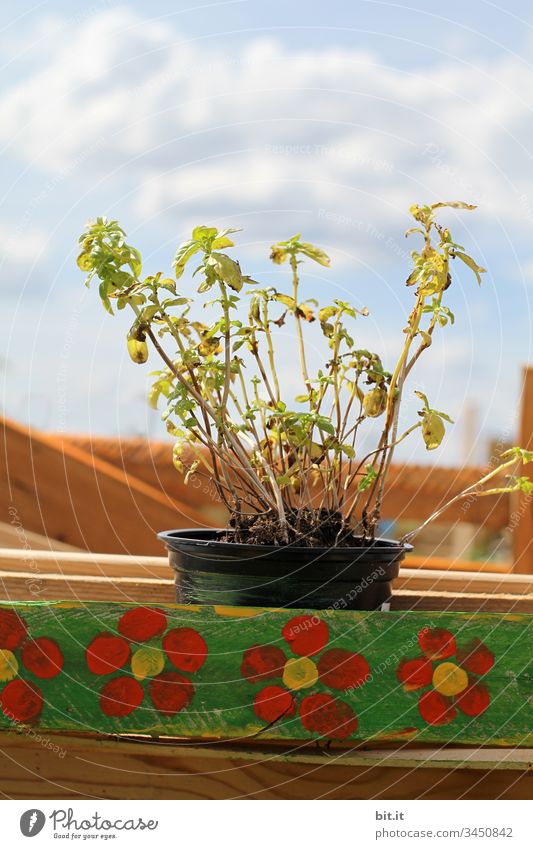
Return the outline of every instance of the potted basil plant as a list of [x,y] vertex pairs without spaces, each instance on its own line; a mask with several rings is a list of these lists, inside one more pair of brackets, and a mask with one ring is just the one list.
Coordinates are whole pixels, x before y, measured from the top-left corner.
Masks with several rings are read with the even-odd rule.
[[[437,332],[454,322],[446,301],[453,263],[465,263],[480,283],[483,270],[452,238],[450,231],[435,220],[441,207],[470,210],[474,207],[460,201],[410,207],[414,225],[406,232],[420,239],[406,283],[413,290],[413,305],[404,328],[400,354],[389,371],[378,353],[357,346],[355,324],[369,313],[339,298],[321,305],[301,293],[301,270],[307,261],[329,268],[328,254],[296,235],[272,246],[271,261],[288,269],[283,290],[263,285],[243,272],[238,261],[229,255],[235,230],[198,226],[176,252],[171,277],[158,272],[144,277],[140,252],[129,244],[119,222],[97,217],[80,237],[79,267],[87,274],[86,285],[97,278],[101,302],[107,311],[130,309],[134,317],[126,339],[129,354],[134,363],[145,363],[153,352],[160,360],[148,401],[155,408],[162,401],[165,426],[174,439],[173,463],[188,484],[195,475],[209,481],[230,515],[227,529],[172,530],[161,533],[176,573],[179,602],[323,608],[377,609],[391,598],[391,585],[416,530],[396,542],[376,536],[388,473],[397,445],[418,434],[430,452],[439,446],[451,419],[418,390],[421,409],[405,431],[399,427],[399,410],[411,374]],[[533,459],[533,453],[514,447],[476,483],[451,500],[519,490],[530,493],[533,485],[516,467]],[[283,378],[287,378],[286,339],[288,327],[295,338],[301,389],[295,397],[283,390]],[[323,365],[315,372],[308,365],[309,326],[317,321],[324,347]],[[379,427],[373,449],[360,449],[362,435],[372,421]],[[202,304],[213,319],[205,324],[193,310]],[[446,503],[423,523],[422,528],[451,504]],[[192,282],[183,283],[184,271],[192,270]]]

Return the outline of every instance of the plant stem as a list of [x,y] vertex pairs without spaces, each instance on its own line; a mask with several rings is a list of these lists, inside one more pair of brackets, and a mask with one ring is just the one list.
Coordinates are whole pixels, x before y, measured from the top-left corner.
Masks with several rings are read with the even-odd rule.
[[465,488],[458,494],[443,504],[426,519],[423,523],[413,530],[404,535],[400,541],[401,544],[408,542],[431,522],[437,518],[451,506],[469,495],[474,495],[478,497],[515,491],[520,488],[515,485],[508,487],[498,487],[497,489],[485,490],[476,490],[481,486],[499,474],[505,469],[516,465],[517,460],[514,456],[512,459],[500,464],[494,469],[488,473],[475,483]]
[[291,254],[290,262],[292,273],[294,308],[294,313],[297,336],[300,363],[303,380],[310,397],[310,402],[312,405],[311,396],[311,392],[312,388],[307,368],[301,318],[298,312],[298,295],[299,279],[297,267],[298,267],[298,262],[295,254]]

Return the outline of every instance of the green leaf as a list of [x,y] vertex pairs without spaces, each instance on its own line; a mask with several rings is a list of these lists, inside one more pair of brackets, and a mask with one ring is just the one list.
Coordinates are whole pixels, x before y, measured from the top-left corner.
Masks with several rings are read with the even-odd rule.
[[195,241],[188,241],[179,247],[176,252],[173,263],[175,270],[176,279],[179,279],[182,275],[186,264],[192,256],[200,250],[201,246]]
[[114,314],[108,295],[108,290],[109,284],[105,280],[100,283],[99,288],[99,292],[101,300],[107,312],[112,315]]
[[429,411],[429,404],[427,396],[423,393],[420,391],[416,390],[415,389],[414,394],[422,400],[424,404],[424,408]]
[[316,420],[316,425],[320,430],[330,434],[331,435],[335,435],[335,429],[333,425],[329,420],[324,417],[319,416]]
[[273,300],[282,303],[290,309],[295,309],[295,302],[294,298],[284,294],[276,292],[273,296]]
[[202,294],[210,290],[214,284],[215,282],[214,280],[206,278],[199,286],[197,289],[198,293]]
[[226,236],[220,236],[213,240],[211,248],[217,250],[235,246],[234,245],[234,242]]
[[301,243],[300,248],[301,253],[312,259],[319,264],[325,267],[330,267],[331,263],[330,257],[321,249],[309,243]]
[[93,266],[93,259],[90,253],[86,252],[82,252],[77,258],[77,264],[79,268],[83,271],[88,271],[92,270]]
[[433,411],[429,410],[424,413],[422,421],[422,435],[427,450],[434,450],[440,446],[445,434],[445,427],[441,416]]
[[149,323],[153,318],[159,311],[159,307],[155,305],[149,305],[142,310],[141,317],[141,321]]
[[218,232],[217,228],[212,227],[208,227],[204,225],[199,225],[194,228],[192,232],[192,240],[196,241],[200,241],[212,239],[217,236]]
[[217,276],[227,285],[233,290],[238,292],[242,289],[243,283],[242,274],[240,268],[239,263],[224,254],[218,253],[213,253],[210,258],[210,263],[212,262]]
[[439,202],[431,205],[431,209],[435,210],[436,209],[447,207],[447,208],[462,209],[471,211],[477,209],[476,205],[469,204],[465,202],[459,201],[449,201],[447,202]]
[[533,451],[522,448],[518,446],[514,446],[501,454],[502,459],[509,459],[514,456],[518,460],[525,464],[533,462]]
[[359,492],[363,492],[369,489],[372,484],[377,478],[377,473],[372,465],[366,465],[365,470],[366,474],[364,476],[359,482],[357,487]]
[[354,447],[348,444],[341,444],[340,446],[340,450],[347,456],[352,460],[355,456],[355,452]]
[[176,293],[176,286],[175,281],[170,278],[164,278],[161,282],[157,283],[158,288],[161,288],[167,290],[175,295]]
[[481,274],[486,273],[486,269],[480,266],[468,255],[460,251],[458,251],[454,254],[463,261],[474,273],[476,277],[478,284],[481,284]]

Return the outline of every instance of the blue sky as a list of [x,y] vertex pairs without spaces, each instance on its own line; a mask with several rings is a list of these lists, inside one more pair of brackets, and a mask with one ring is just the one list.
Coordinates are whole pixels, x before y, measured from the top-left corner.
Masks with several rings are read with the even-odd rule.
[[[99,214],[118,217],[143,255],[147,272],[169,267],[175,247],[196,223],[244,227],[239,239],[244,270],[269,282],[283,274],[268,264],[268,245],[299,231],[328,250],[334,262],[331,270],[311,268],[305,282],[310,297],[348,297],[370,308],[371,318],[357,323],[357,340],[382,352],[391,365],[411,296],[404,286],[411,246],[403,238],[411,202],[463,199],[480,205],[475,214],[449,212],[442,218],[487,270],[481,290],[470,275],[459,269],[448,299],[457,321],[431,348],[412,382],[457,421],[442,449],[429,459],[451,464],[465,459],[463,420],[468,407],[475,407],[481,438],[471,459],[482,460],[487,439],[512,438],[520,390],[520,366],[532,360],[531,301],[533,290],[533,66],[533,13],[527,3],[470,3],[288,2],[169,3],[54,2],[3,4],[0,14],[0,177],[0,295],[4,327],[0,343],[4,412],[45,429],[82,432],[163,435],[162,425],[145,404],[146,374],[129,362],[124,344],[125,318],[105,315],[75,267],[76,239],[86,220]],[[287,386],[297,392],[289,337],[282,342]],[[427,460],[417,442],[403,450],[405,459]],[[406,418],[418,408],[413,395],[407,399]]]

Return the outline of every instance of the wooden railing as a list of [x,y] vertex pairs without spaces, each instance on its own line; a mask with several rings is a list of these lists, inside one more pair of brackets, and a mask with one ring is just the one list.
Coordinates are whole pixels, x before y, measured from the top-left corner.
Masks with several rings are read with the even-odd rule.
[[[42,692],[42,712],[23,722],[0,712],[0,793],[10,798],[27,799],[67,798],[164,799],[296,798],[455,799],[529,798],[528,778],[532,757],[527,741],[527,645],[533,607],[533,579],[526,576],[402,569],[396,585],[392,613],[358,614],[340,611],[318,612],[328,626],[333,646],[362,653],[374,674],[372,686],[382,694],[378,704],[346,689],[338,696],[359,713],[359,727],[350,727],[349,739],[330,739],[326,750],[322,736],[304,733],[299,713],[285,722],[266,723],[253,714],[253,698],[264,683],[242,681],[241,653],[246,646],[263,642],[267,633],[290,653],[279,635],[295,612],[173,607],[174,590],[166,558],[5,549],[0,551],[0,599],[29,633],[27,638],[55,640],[64,657],[64,672],[33,680]],[[150,701],[150,679],[141,681],[145,694],[141,709],[125,717],[102,714],[101,691],[115,674],[92,674],[86,660],[86,646],[102,631],[117,633],[117,622],[134,603],[155,607],[171,629],[183,624],[204,634],[209,660],[199,673],[187,673],[195,689],[194,701],[185,710],[158,718]],[[484,668],[483,686],[491,697],[486,713],[432,729],[416,712],[418,694],[403,690],[396,675],[403,656],[417,656],[421,632],[444,627],[456,636],[458,648],[477,637],[486,642],[495,661]],[[160,652],[163,638],[159,629],[148,645]],[[24,651],[18,635],[11,643],[16,658]],[[27,657],[19,662],[19,679],[27,679]]]
[[[173,577],[167,557],[122,555],[64,551],[36,550],[21,551],[16,549],[0,548],[0,598],[4,600],[31,601],[65,599],[169,603],[175,600]],[[415,609],[508,612],[533,613],[533,579],[528,575],[490,572],[480,567],[477,571],[469,570],[467,561],[462,563],[463,569],[449,570],[447,560],[432,562],[433,569],[424,568],[420,558],[414,565],[401,568],[399,578],[394,581],[393,610]]]

